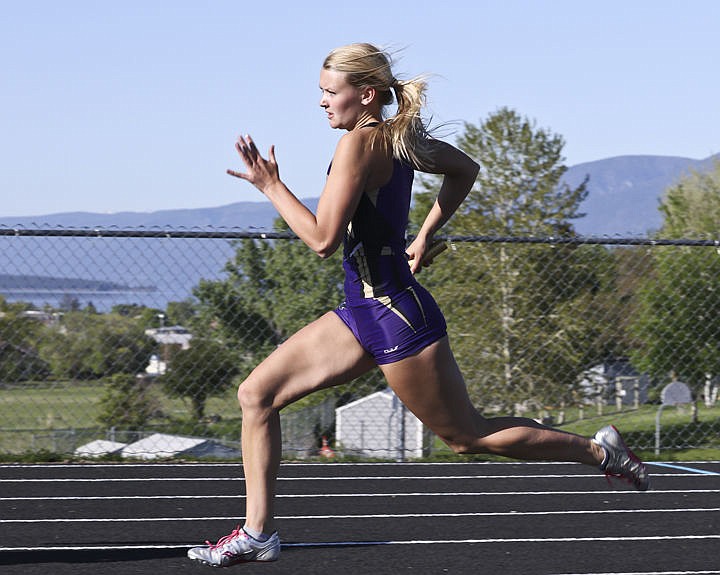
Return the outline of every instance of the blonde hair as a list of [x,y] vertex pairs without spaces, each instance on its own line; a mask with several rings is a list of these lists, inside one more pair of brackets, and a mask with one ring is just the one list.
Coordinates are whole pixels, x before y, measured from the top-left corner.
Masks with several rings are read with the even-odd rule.
[[[323,64],[324,69],[345,73],[348,83],[356,88],[373,87],[378,94],[384,120],[374,135],[373,144],[378,142],[391,149],[394,156],[413,164],[420,164],[424,159],[425,143],[428,137],[428,132],[421,116],[421,111],[425,104],[425,92],[427,84],[423,76],[404,81],[396,79],[393,74],[391,56],[386,52],[369,43],[356,43],[334,49],[326,58]],[[395,115],[387,117],[384,110],[395,101],[398,103]]]

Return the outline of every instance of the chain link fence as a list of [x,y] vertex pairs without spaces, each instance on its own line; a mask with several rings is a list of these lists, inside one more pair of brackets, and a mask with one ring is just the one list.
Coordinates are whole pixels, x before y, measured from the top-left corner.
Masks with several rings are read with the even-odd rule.
[[[0,454],[7,458],[34,451],[88,457],[239,457],[241,416],[236,399],[237,384],[268,352],[303,325],[342,301],[342,273],[339,254],[322,261],[289,234],[208,230],[0,229]],[[622,238],[511,238],[462,236],[449,238],[450,248],[418,277],[437,298],[448,320],[451,343],[475,404],[485,415],[520,414],[587,435],[611,421],[619,425],[633,447],[658,454],[687,448],[720,448],[720,407],[717,402],[720,367],[720,260],[717,241]],[[351,383],[306,398],[282,411],[284,456],[402,459],[449,453],[396,399],[377,370]]]

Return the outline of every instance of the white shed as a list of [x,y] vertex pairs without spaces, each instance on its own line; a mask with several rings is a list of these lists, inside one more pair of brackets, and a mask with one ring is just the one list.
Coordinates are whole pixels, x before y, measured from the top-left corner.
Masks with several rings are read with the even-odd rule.
[[108,440],[94,440],[75,449],[74,454],[79,457],[100,457],[113,454],[120,453],[121,450],[126,447],[127,444]]
[[384,390],[377,392],[336,409],[336,438],[339,449],[346,455],[359,455],[370,457],[403,460],[407,457],[422,457],[427,446],[426,434],[423,425],[402,403],[389,387]]
[[125,446],[120,452],[123,458],[136,458],[148,460],[162,458],[189,456],[193,457],[234,458],[240,456],[240,452],[209,439],[179,436],[160,433],[156,433]]

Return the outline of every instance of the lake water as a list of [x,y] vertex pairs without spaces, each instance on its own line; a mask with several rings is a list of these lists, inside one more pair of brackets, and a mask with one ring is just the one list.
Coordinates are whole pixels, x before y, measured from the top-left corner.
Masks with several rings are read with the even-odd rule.
[[47,304],[57,308],[64,301],[75,298],[83,308],[90,302],[101,312],[108,311],[116,304],[136,304],[165,310],[168,302],[186,300],[201,280],[218,280],[225,276],[223,267],[235,252],[234,242],[224,239],[167,238],[44,237],[0,236],[0,274],[83,279],[108,282],[129,288],[108,290],[84,289],[44,289],[34,285],[32,289],[10,289],[0,292],[8,301],[27,301],[40,308]]

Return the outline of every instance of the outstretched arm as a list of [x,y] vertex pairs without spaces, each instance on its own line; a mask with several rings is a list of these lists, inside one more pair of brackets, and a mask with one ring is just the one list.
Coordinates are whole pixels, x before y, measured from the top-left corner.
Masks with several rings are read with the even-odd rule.
[[438,140],[430,140],[426,143],[431,147],[428,159],[415,168],[423,172],[443,175],[443,181],[437,198],[425,219],[415,239],[406,250],[412,260],[411,270],[415,273],[422,266],[422,258],[432,242],[433,236],[452,216],[467,196],[475,181],[479,170],[479,165],[463,152],[451,145]]
[[365,185],[369,168],[370,158],[361,139],[349,132],[339,142],[333,160],[332,168],[320,198],[316,215],[303,205],[281,180],[273,146],[271,146],[267,159],[262,158],[250,136],[237,138],[236,148],[246,168],[245,173],[227,169],[228,174],[250,182],[270,200],[280,215],[301,240],[322,257],[329,257],[339,246],[348,223],[356,208]]

